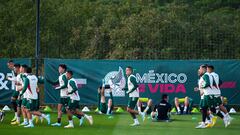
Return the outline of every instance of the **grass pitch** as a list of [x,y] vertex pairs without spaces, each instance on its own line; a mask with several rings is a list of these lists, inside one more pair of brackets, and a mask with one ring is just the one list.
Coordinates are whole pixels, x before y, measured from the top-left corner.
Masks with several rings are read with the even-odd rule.
[[[134,135],[144,135],[149,134],[156,135],[154,134],[169,135],[187,135],[191,134],[198,135],[236,135],[240,133],[240,114],[231,115],[234,119],[229,127],[225,128],[222,120],[218,118],[217,123],[213,128],[205,129],[195,129],[195,127],[201,119],[200,114],[186,115],[172,115],[173,121],[168,123],[160,122],[153,122],[152,123],[150,119],[146,119],[144,123],[139,116],[139,120],[142,125],[135,127],[131,127],[129,126],[133,121],[130,116],[130,115],[126,113],[116,114],[113,115],[113,118],[109,118],[109,116],[92,113],[88,113],[93,116],[94,120],[94,125],[90,126],[85,118],[84,126],[78,127],[79,121],[77,118],[72,119],[74,120],[75,128],[73,129],[65,129],[62,127],[68,124],[67,119],[65,114],[63,117],[63,122],[61,127],[54,127],[47,125],[45,120],[43,123],[39,123],[35,124],[35,128],[27,129],[22,127],[10,125],[10,121],[13,116],[13,112],[7,112],[4,121],[0,125],[0,131],[1,135],[24,135],[22,134],[40,135],[92,135],[90,134],[97,135],[127,135],[125,134]],[[56,123],[57,114],[55,113],[50,113],[51,117],[51,123]]]

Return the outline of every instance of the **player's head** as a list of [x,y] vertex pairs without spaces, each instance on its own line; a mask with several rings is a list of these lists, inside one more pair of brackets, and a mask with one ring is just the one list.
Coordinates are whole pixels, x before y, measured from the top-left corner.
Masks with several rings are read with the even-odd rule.
[[133,73],[133,68],[131,66],[127,66],[126,69],[126,75],[129,76]]
[[28,66],[26,64],[22,64],[24,65],[21,65],[20,69],[20,73],[26,73],[27,71]]
[[212,72],[214,71],[214,66],[212,65],[208,65],[207,68],[207,72],[211,73]]
[[20,64],[14,64],[14,70],[17,74],[20,70]]
[[199,70],[200,71],[198,71],[200,76],[201,76],[206,73],[207,69],[207,64],[202,64],[204,65],[200,65]]
[[72,78],[73,74],[74,73],[70,70],[69,69],[66,73],[67,78],[68,80]]
[[26,72],[29,74],[33,73],[32,72],[32,68],[30,67],[28,67]]
[[13,60],[9,60],[7,63],[8,68],[12,70],[14,69],[14,64]]
[[67,69],[67,66],[64,64],[60,64],[58,70],[60,74],[64,73]]
[[168,101],[168,99],[169,99],[167,94],[163,94],[162,96],[162,100]]

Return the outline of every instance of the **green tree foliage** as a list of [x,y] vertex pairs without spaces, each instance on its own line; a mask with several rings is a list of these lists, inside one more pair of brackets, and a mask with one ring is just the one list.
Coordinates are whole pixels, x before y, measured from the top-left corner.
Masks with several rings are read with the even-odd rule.
[[[41,0],[41,41],[41,58],[68,58],[91,59],[240,59],[240,0]],[[36,14],[36,4],[35,0],[1,0],[0,5],[0,57],[34,57],[35,50]]]

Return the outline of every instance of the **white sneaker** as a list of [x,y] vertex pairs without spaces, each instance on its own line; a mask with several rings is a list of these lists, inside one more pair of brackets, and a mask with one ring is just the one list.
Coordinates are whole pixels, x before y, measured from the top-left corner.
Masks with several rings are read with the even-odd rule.
[[25,126],[28,125],[28,122],[23,122],[19,125],[21,126]]
[[92,116],[88,116],[87,118],[91,126],[92,124],[93,126],[93,120]]
[[81,117],[80,121],[79,122],[79,126],[82,126],[83,125],[84,117]]
[[229,116],[228,118],[227,125],[228,127],[230,125],[232,120],[233,120],[233,118]]
[[23,127],[25,128],[33,128],[35,126],[33,124],[29,124],[25,126]]
[[145,114],[146,116],[145,112],[140,112],[140,114],[144,123],[145,120]]
[[200,124],[194,128],[198,129],[201,129],[206,128],[205,124],[203,123]]
[[74,125],[70,124],[66,125],[68,126],[64,126],[64,128],[74,128]]
[[137,122],[134,122],[134,123],[129,126],[139,126],[141,124]]
[[51,121],[49,113],[46,117],[46,119],[49,126],[51,122]]
[[61,123],[56,123],[58,122],[51,124],[51,126],[55,126],[60,127],[61,125]]

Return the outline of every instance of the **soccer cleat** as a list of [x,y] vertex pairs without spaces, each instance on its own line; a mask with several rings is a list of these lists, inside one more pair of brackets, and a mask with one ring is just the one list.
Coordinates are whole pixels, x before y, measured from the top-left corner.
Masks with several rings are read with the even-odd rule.
[[140,114],[144,123],[145,120],[145,114],[146,116],[145,112],[140,112]]
[[61,123],[56,123],[58,122],[51,124],[51,126],[55,126],[60,127],[61,125]]
[[206,128],[205,124],[203,123],[200,124],[194,128],[198,129],[201,129]]
[[92,124],[93,126],[93,120],[92,116],[88,116],[87,118],[91,126]]
[[29,124],[25,126],[23,127],[25,128],[33,128],[35,126],[33,124]]
[[21,126],[25,126],[28,125],[28,122],[23,122],[19,125]]
[[80,121],[79,122],[79,126],[82,126],[83,125],[84,117],[81,117]]
[[213,123],[209,123],[204,127],[208,128],[212,128],[213,127]]
[[74,128],[74,125],[70,124],[66,125],[68,126],[64,126],[64,128]]
[[17,121],[13,121],[15,122],[11,122],[11,125],[19,125],[21,124]]
[[141,124],[137,122],[134,123],[129,125],[132,126],[139,126]]
[[49,126],[51,122],[51,121],[49,113],[46,117],[46,119]]
[[11,122],[15,122],[17,119],[15,116],[11,121]]

